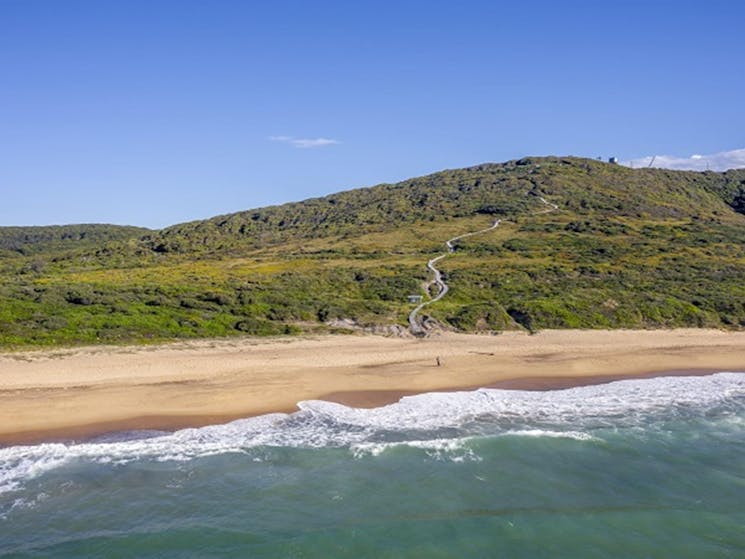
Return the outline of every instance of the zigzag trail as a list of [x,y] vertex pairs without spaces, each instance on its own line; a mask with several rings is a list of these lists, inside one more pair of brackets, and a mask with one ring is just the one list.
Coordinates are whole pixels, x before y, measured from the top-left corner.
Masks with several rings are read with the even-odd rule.
[[[448,250],[444,253],[432,259],[427,262],[427,268],[434,273],[434,279],[426,285],[426,292],[433,283],[437,285],[439,290],[435,297],[418,305],[409,315],[408,319],[411,333],[416,336],[426,336],[426,331],[423,325],[417,320],[417,316],[423,308],[436,302],[443,298],[449,292],[449,287],[442,277],[442,272],[435,267],[435,263],[456,251],[453,243],[461,239],[490,231],[496,229],[502,221],[498,218],[491,227],[477,231],[466,233],[452,238],[446,241],[445,244]],[[549,213],[558,210],[558,205],[547,201],[542,197],[537,198],[549,208],[535,213],[534,215]]]

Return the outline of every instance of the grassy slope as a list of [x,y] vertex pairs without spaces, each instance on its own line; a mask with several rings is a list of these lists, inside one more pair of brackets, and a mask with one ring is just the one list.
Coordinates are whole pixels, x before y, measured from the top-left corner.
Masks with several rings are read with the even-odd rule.
[[[569,158],[535,158],[443,172],[397,184],[348,191],[313,200],[228,215],[148,233],[74,246],[36,246],[31,255],[4,252],[0,260],[0,344],[7,346],[136,341],[238,334],[272,334],[323,329],[335,318],[350,318],[364,325],[406,323],[406,294],[418,292],[427,276],[423,262],[441,250],[443,239],[488,226],[496,215],[509,220],[493,232],[461,241],[456,253],[441,263],[453,290],[428,312],[445,324],[462,330],[565,327],[597,327],[745,326],[745,218],[742,214],[745,197],[745,170],[721,174],[629,169],[588,160]],[[561,206],[556,213],[536,214],[545,207],[537,198],[541,195]]]

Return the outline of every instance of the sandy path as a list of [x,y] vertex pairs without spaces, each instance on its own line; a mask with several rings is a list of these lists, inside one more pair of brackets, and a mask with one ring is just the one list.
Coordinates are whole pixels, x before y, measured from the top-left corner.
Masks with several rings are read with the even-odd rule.
[[[713,330],[672,330],[668,331],[547,331],[533,336],[516,332],[493,336],[443,334],[424,339],[369,336],[328,336],[309,339],[238,340],[195,342],[151,348],[100,348],[0,355],[0,442],[25,441],[95,434],[123,428],[165,428],[204,424],[273,411],[292,411],[298,401],[328,397],[359,405],[374,405],[397,400],[401,394],[489,385],[509,381],[508,387],[540,387],[559,376],[568,385],[583,382],[580,377],[631,375],[676,370],[745,370],[745,332],[729,333]],[[435,361],[438,355],[443,363],[439,368]]]
[[[433,280],[427,284],[425,291],[429,291],[429,286],[435,283],[438,287],[438,292],[435,297],[421,303],[409,313],[408,320],[411,333],[417,336],[421,336],[426,335],[425,327],[418,320],[418,314],[426,307],[435,303],[444,297],[449,292],[449,286],[443,279],[441,271],[435,267],[436,263],[455,252],[455,247],[453,243],[459,240],[491,231],[497,228],[500,224],[502,220],[498,218],[490,227],[476,231],[465,233],[444,241],[448,251],[430,260],[426,264],[427,269],[433,273]],[[558,205],[547,201],[544,197],[537,197],[544,205],[548,206],[547,209],[532,214],[537,215],[554,212],[559,209]]]
[[410,312],[408,319],[411,333],[415,335],[425,335],[425,328],[418,322],[417,317],[420,311],[426,307],[437,302],[445,296],[449,290],[448,284],[444,281],[441,271],[435,267],[436,263],[455,251],[453,243],[458,240],[490,231],[496,229],[500,224],[502,220],[497,219],[492,226],[484,229],[459,235],[450,239],[445,242],[448,252],[442,254],[428,261],[426,266],[428,270],[433,273],[433,280],[427,286],[427,291],[429,291],[429,286],[434,283],[438,286],[438,294],[433,298],[423,302]]

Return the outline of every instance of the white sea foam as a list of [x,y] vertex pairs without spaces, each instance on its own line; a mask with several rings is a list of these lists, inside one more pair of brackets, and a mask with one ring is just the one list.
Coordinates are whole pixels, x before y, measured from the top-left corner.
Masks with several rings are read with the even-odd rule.
[[518,430],[508,431],[504,433],[504,436],[529,437],[540,438],[540,437],[555,438],[562,438],[571,439],[579,441],[597,441],[601,439],[585,432],[571,431],[556,431],[541,429],[527,429],[525,430]]
[[[349,447],[357,459],[366,456],[378,456],[387,451],[402,448],[411,448],[423,450],[428,456],[439,459],[446,458],[455,461],[471,460],[476,461],[481,460],[468,445],[474,441],[477,441],[480,437],[465,436],[456,438],[443,438],[423,440],[410,440],[391,442],[365,442],[353,444]],[[542,429],[525,429],[523,430],[512,430],[503,432],[498,436],[528,437],[537,438],[541,437],[571,439],[579,441],[597,441],[601,439],[588,433],[576,431],[558,431]]]
[[471,437],[461,437],[463,438],[419,440],[414,440],[395,442],[366,442],[353,444],[350,448],[356,458],[361,458],[367,456],[378,456],[387,451],[402,448],[411,448],[423,450],[429,457],[440,460],[446,458],[454,462],[467,461],[477,461],[481,459],[468,446],[468,442],[474,439]]
[[702,377],[663,377],[641,380],[628,380],[599,385],[552,391],[519,391],[490,389],[445,393],[430,393],[402,398],[398,403],[374,409],[358,409],[323,401],[306,401],[299,404],[301,410],[350,426],[398,431],[408,429],[423,430],[462,426],[467,423],[481,420],[503,424],[569,426],[579,423],[595,426],[615,425],[620,421],[633,421],[637,417],[645,417],[651,414],[705,410],[718,406],[734,405],[745,398],[745,373],[721,373]]
[[462,444],[469,438],[483,436],[561,437],[584,441],[592,440],[596,429],[643,425],[658,418],[705,417],[713,412],[722,417],[734,414],[740,417],[745,406],[745,373],[720,373],[702,377],[670,377],[620,381],[608,384],[542,392],[483,389],[468,392],[432,393],[402,398],[398,403],[374,409],[357,409],[330,402],[308,401],[299,403],[300,411],[293,414],[271,414],[208,427],[181,430],[156,436],[69,444],[58,443],[0,448],[0,494],[16,490],[26,481],[76,461],[123,464],[138,460],[167,461],[185,461],[218,454],[251,452],[255,447],[347,447],[357,456],[379,454],[394,445],[405,445],[435,453],[448,454],[454,459],[467,459]]

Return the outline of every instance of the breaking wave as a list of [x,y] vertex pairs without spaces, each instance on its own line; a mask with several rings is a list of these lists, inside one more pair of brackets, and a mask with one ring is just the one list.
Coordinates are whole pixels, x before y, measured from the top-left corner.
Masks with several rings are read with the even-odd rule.
[[627,380],[601,385],[542,392],[487,389],[446,393],[431,393],[402,398],[398,403],[372,409],[360,409],[323,401],[306,401],[298,403],[299,411],[291,414],[272,414],[234,421],[226,424],[168,432],[123,433],[117,436],[79,443],[55,443],[0,448],[0,494],[16,490],[26,481],[75,461],[109,464],[125,464],[135,461],[185,461],[218,454],[249,453],[259,447],[324,448],[348,449],[355,457],[377,456],[392,449],[404,447],[421,450],[435,458],[446,456],[455,461],[479,459],[472,449],[473,440],[485,437],[541,437],[570,440],[582,444],[602,440],[604,430],[655,425],[661,429],[666,421],[695,420],[726,421],[745,409],[745,373],[720,373],[702,377],[664,377],[642,380]]

